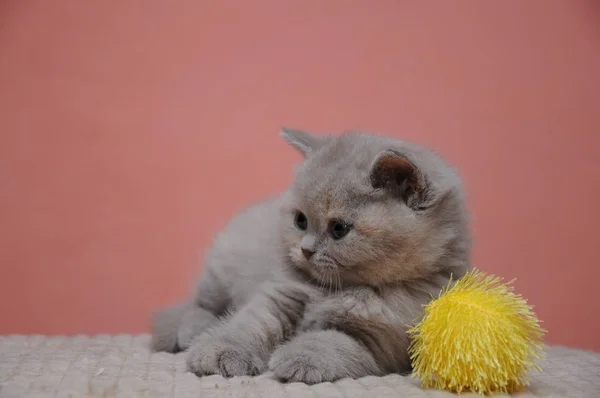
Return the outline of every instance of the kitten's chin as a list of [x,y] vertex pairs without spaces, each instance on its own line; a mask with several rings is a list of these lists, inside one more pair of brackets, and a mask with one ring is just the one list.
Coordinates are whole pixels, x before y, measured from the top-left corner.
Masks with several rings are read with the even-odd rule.
[[295,261],[294,266],[309,278],[307,280],[316,285],[324,286],[341,284],[339,271],[333,265],[321,265],[315,264],[305,261]]

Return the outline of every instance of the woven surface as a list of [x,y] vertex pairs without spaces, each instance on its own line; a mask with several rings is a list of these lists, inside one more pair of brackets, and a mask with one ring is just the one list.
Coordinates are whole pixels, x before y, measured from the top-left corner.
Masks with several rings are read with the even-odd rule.
[[[175,355],[162,353],[152,354],[148,348],[149,336],[120,336],[70,337],[12,336],[0,337],[0,397],[210,397],[217,396],[240,397],[313,397],[454,397],[449,393],[421,389],[416,381],[408,377],[393,375],[381,378],[373,377],[308,386],[300,383],[282,384],[274,380],[267,374],[253,378],[246,377],[227,379],[217,376],[199,378],[185,371],[184,354]],[[547,359],[542,363],[545,373],[532,375],[532,386],[520,397],[600,397],[600,354],[558,347],[550,347],[547,351]],[[462,397],[473,396],[465,393]]]

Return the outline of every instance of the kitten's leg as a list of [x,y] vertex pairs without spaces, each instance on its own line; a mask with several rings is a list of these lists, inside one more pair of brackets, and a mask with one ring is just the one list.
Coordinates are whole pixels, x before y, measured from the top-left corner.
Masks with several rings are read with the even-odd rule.
[[229,303],[229,294],[221,281],[214,272],[212,268],[208,267],[205,271],[196,287],[194,294],[193,308],[185,313],[178,331],[178,345],[180,349],[185,350],[189,348],[195,338],[217,323],[218,318],[225,310]]
[[[274,352],[268,366],[281,380],[314,383],[335,380],[346,377],[356,378],[369,375],[379,375],[391,373],[402,373],[410,370],[408,351],[409,340],[406,332],[407,326],[415,315],[392,310],[373,291],[365,290],[344,294],[326,299],[308,308],[299,330],[305,331]],[[416,312],[421,307],[417,305]]]
[[227,305],[228,297],[224,288],[211,270],[207,268],[203,274],[196,288],[192,301],[165,308],[154,315],[152,325],[152,348],[156,351],[176,352],[187,349],[194,338],[216,323],[218,314],[222,312]]
[[182,319],[181,324],[177,332],[177,345],[182,350],[187,350],[190,346],[195,338],[217,323],[218,319],[214,314],[201,307],[193,306],[190,310],[185,313]]
[[265,370],[268,359],[275,348],[294,334],[298,322],[301,318],[308,295],[304,287],[300,286],[280,285],[268,283],[263,286],[258,293],[254,295],[248,303],[227,319],[214,328],[210,329],[195,340],[190,349],[187,359],[188,369],[198,375],[215,374],[220,374],[226,377],[259,374]]

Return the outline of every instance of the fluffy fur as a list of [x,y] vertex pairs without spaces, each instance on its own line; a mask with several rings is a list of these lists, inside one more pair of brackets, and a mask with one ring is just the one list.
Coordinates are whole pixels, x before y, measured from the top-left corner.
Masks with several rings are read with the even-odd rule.
[[453,277],[460,277],[467,271],[469,262],[469,236],[462,184],[455,171],[437,155],[423,147],[402,141],[360,133],[348,133],[337,136],[318,136],[301,131],[284,130],[282,136],[306,157],[298,167],[294,183],[282,195],[251,207],[241,213],[217,236],[194,294],[189,302],[156,313],[153,324],[153,349],[172,352],[188,349],[188,369],[197,374],[256,375],[270,368],[280,380],[314,383],[339,379],[410,371],[407,331],[426,303]]

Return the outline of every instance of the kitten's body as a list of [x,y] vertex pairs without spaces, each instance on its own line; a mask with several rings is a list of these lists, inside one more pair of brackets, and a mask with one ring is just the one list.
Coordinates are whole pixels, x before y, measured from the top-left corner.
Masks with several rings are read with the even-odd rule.
[[217,238],[207,257],[206,266],[191,302],[167,309],[156,315],[153,332],[155,349],[170,351],[190,348],[188,363],[190,370],[198,374],[218,373],[226,376],[262,373],[269,368],[282,380],[312,382],[409,371],[407,329],[431,297],[447,284],[451,275],[462,277],[468,266],[469,239],[461,184],[453,170],[434,154],[421,147],[400,141],[361,134],[348,134],[337,137],[319,137],[296,131],[287,131],[284,136],[307,157],[298,171],[295,183],[282,195],[249,208],[237,216]]

